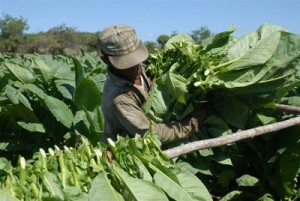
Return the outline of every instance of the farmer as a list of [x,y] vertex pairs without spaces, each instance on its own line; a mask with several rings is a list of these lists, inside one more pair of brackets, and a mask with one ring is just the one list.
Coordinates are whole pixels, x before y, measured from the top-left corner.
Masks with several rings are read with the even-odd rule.
[[[133,137],[137,134],[144,135],[150,127],[150,121],[145,114],[142,107],[146,100],[151,86],[151,81],[146,73],[144,62],[148,59],[148,51],[132,27],[122,24],[107,27],[100,32],[99,39],[101,53],[101,58],[107,65],[108,76],[103,89],[102,105],[101,105],[105,121],[103,139],[104,143],[109,138],[116,140],[117,135],[125,136],[126,135]],[[185,119],[181,121],[174,121],[166,123],[152,124],[154,129],[163,145],[177,140],[186,138],[191,135],[197,132],[200,123],[204,118],[205,111],[201,107]]]

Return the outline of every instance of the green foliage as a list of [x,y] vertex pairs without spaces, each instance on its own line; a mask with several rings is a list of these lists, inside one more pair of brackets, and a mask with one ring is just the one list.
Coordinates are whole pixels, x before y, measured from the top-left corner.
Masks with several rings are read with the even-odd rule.
[[[8,200],[244,200],[289,200],[296,201],[299,197],[300,151],[299,126],[292,127],[253,139],[249,139],[233,144],[198,151],[170,160],[163,153],[161,145],[156,136],[151,130],[143,137],[121,138],[106,145],[99,143],[103,130],[104,124],[100,107],[103,85],[106,78],[106,71],[96,52],[90,53],[81,50],[80,56],[60,55],[48,56],[34,55],[0,54],[0,161],[0,198]],[[156,76],[145,109],[155,121],[182,119],[192,111],[195,104],[205,100],[211,103],[207,109],[207,116],[199,133],[180,143],[229,135],[241,129],[257,127],[289,118],[294,116],[274,110],[275,100],[281,103],[299,105],[299,43],[299,37],[274,26],[263,26],[258,30],[254,31],[239,40],[230,37],[233,28],[204,40],[199,44],[194,43],[189,35],[178,35],[172,38],[158,54],[151,54],[149,70]],[[73,31],[62,26],[56,33]],[[93,41],[97,36],[85,35]],[[50,40],[41,32],[40,36]],[[267,71],[261,68],[267,64]],[[268,34],[273,34],[270,42]],[[185,42],[180,42],[182,36]],[[207,93],[211,88],[213,93]],[[254,56],[258,59],[251,61]]]
[[22,35],[25,30],[28,29],[27,21],[26,20],[22,18],[18,19],[6,14],[3,14],[3,19],[0,20],[0,25],[1,33],[0,37],[2,38],[9,39],[19,35]]
[[[21,157],[25,164],[13,166],[4,158],[0,158],[0,195],[10,200],[98,200],[114,200],[118,201],[127,200],[179,200],[185,199],[199,201],[212,200],[211,196],[206,188],[198,178],[184,167],[177,166],[161,152],[158,140],[155,133],[148,133],[143,138],[137,135],[134,139],[122,138],[114,145],[114,155],[110,155],[106,150],[105,145],[99,144],[92,146],[85,138],[81,138],[80,146],[78,148],[66,147],[62,150],[56,146],[55,149],[49,148],[47,153],[42,149],[35,153],[32,159],[26,161]],[[22,185],[18,184],[22,181]]]
[[168,40],[169,40],[170,36],[166,35],[160,35],[157,39],[158,44],[161,46],[162,49]]
[[1,40],[0,47],[0,51],[12,52],[16,52],[18,48],[20,43],[24,40],[24,31],[28,29],[28,25],[26,20],[22,18],[18,19],[6,14],[3,14],[3,16],[0,20],[0,42]]
[[[156,87],[150,90],[162,90],[170,95],[165,95],[161,98],[155,95],[160,93],[150,91],[150,97],[145,107],[145,112],[150,116],[169,117],[161,121],[166,121],[174,119],[178,119],[179,114],[191,112],[190,105],[194,106],[202,102],[208,101],[230,125],[240,128],[245,128],[247,123],[252,103],[261,104],[278,100],[295,87],[299,86],[300,82],[299,76],[297,72],[299,70],[300,46],[300,36],[289,32],[280,27],[266,24],[238,39],[234,39],[229,35],[234,31],[233,27],[224,32],[217,34],[213,37],[206,40],[200,45],[195,44],[194,40],[187,34],[179,34],[171,38],[166,44],[164,49],[158,51],[150,57],[150,61],[149,70],[156,79]],[[159,110],[160,104],[163,109],[166,105],[168,109],[165,114],[155,114],[154,112]],[[152,102],[156,103],[151,109]],[[151,97],[152,93],[155,97]],[[239,111],[243,111],[242,115]]]
[[98,51],[98,46],[97,33],[87,33],[77,32],[75,28],[69,27],[63,24],[64,25],[57,26],[50,29],[46,32],[42,32],[35,34],[29,35],[26,40],[24,45],[28,53],[52,54],[59,54],[70,55],[68,54],[76,55],[80,55],[80,49],[90,52]]
[[190,34],[194,41],[199,44],[200,43],[204,40],[208,38],[213,36],[214,34],[209,30],[207,26],[204,26],[192,31],[191,34]]
[[62,54],[67,55],[71,54],[76,55],[80,55],[79,48],[90,52],[99,51],[98,42],[98,33],[77,32],[74,27],[68,27],[64,24],[56,26],[51,28],[45,32],[41,32],[34,34],[26,34],[23,32],[29,28],[27,20],[21,17],[19,18],[15,18],[7,14],[3,14],[3,16],[0,20],[0,48],[1,52],[23,53],[24,54],[28,53],[31,54],[35,53],[44,54]]
[[156,43],[154,42],[148,41],[147,40],[144,44],[148,50],[149,53],[152,54],[150,53],[155,53],[155,51],[158,47]]
[[1,152],[8,156],[16,156],[20,153],[23,153],[35,151],[41,147],[47,148],[53,144],[65,144],[74,145],[78,134],[86,136],[95,144],[100,140],[103,129],[103,119],[101,113],[100,106],[102,95],[102,87],[103,83],[98,83],[100,78],[105,79],[105,66],[96,56],[96,54],[86,54],[83,52],[82,56],[77,58],[70,56],[47,57],[39,55],[33,55],[28,57],[6,54],[1,54],[0,63],[1,86],[0,87],[1,98],[0,105],[0,121],[2,128],[0,136]]

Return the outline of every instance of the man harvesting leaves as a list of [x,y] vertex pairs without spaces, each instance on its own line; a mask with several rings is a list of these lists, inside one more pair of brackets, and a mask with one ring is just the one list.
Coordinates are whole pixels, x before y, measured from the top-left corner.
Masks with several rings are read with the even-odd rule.
[[186,138],[197,132],[201,122],[204,118],[205,112],[202,107],[196,110],[186,118],[180,121],[175,121],[152,124],[143,111],[143,106],[148,96],[148,92],[151,86],[151,80],[146,73],[146,66],[144,63],[148,58],[149,54],[147,49],[137,35],[134,29],[127,25],[120,24],[107,27],[100,32],[99,37],[100,49],[102,54],[101,58],[107,65],[107,79],[103,91],[102,105],[101,105],[105,121],[105,125],[103,137],[105,143],[108,137],[116,141],[117,135],[125,136],[128,135],[132,137],[136,134],[144,135],[149,129],[151,124],[162,143],[166,144],[177,140]]

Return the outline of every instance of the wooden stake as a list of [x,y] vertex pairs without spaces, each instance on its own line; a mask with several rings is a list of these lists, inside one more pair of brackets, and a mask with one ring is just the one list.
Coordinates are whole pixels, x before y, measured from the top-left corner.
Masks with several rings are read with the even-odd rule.
[[[299,117],[295,117],[284,121],[271,124],[263,126],[255,127],[255,128],[242,131],[234,133],[229,135],[223,136],[216,138],[196,141],[189,143],[176,147],[163,151],[171,159],[195,151],[210,148],[221,146],[227,144],[233,143],[247,138],[253,138],[257,136],[269,133],[300,124],[300,115]],[[283,105],[277,104],[276,106],[278,110],[288,111],[292,113],[300,113],[300,109],[299,107]]]

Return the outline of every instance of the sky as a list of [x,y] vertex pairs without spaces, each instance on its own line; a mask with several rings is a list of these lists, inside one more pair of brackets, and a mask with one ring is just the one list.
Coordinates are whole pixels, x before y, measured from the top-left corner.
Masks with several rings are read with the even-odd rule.
[[157,37],[163,34],[170,35],[175,32],[178,33],[189,33],[202,27],[206,27],[215,34],[224,31],[234,24],[237,28],[233,35],[239,37],[247,33],[256,29],[264,23],[272,24],[283,27],[294,33],[300,34],[300,0],[0,0],[0,18],[7,14],[15,18],[26,18],[29,28],[25,33],[36,33],[49,30],[51,28],[62,25],[74,28],[78,31],[87,32],[97,32],[110,25],[121,24],[127,24],[133,27],[139,36],[143,41],[156,41]]

